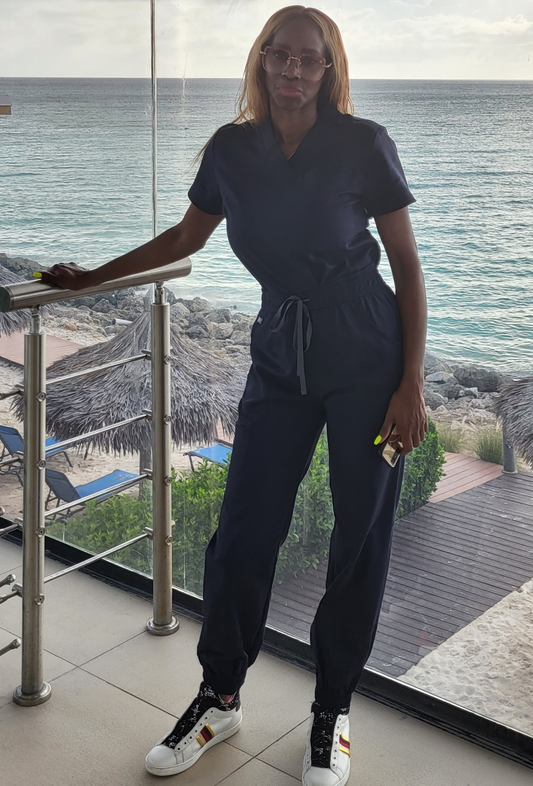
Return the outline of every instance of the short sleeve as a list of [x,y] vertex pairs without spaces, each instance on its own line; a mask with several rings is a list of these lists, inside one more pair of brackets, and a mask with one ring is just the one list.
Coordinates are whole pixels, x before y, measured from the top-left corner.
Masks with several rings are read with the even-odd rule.
[[377,216],[398,210],[416,201],[408,186],[395,143],[388,134],[386,128],[382,127],[377,132],[366,169],[362,198],[363,204],[368,214],[372,216]]
[[223,215],[223,204],[216,176],[214,150],[216,135],[210,140],[204,152],[200,167],[193,183],[188,192],[188,196],[193,205],[204,212],[213,215]]

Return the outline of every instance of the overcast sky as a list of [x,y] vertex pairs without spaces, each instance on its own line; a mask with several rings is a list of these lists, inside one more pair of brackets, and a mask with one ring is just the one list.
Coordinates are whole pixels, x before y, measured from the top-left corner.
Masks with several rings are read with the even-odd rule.
[[[340,26],[349,57],[351,78],[460,79],[533,79],[533,0],[373,0],[325,0],[314,5],[329,14]],[[0,0],[1,47],[0,52],[0,76],[97,77],[140,77],[149,75],[149,0]],[[271,12],[291,3],[278,0],[158,0],[158,59],[160,75],[168,77],[241,77],[248,50]]]

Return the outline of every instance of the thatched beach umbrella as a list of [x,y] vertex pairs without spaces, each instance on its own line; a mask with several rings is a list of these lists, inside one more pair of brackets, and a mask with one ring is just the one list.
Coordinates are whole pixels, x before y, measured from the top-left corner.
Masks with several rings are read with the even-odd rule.
[[[29,327],[29,310],[22,310],[4,313],[0,311],[0,336],[21,332]],[[0,264],[0,286],[9,285],[22,282],[21,278]]]
[[[177,445],[214,441],[219,422],[226,433],[232,434],[236,420],[238,403],[245,385],[245,376],[227,361],[208,352],[171,326],[172,387],[171,394],[172,438]],[[142,360],[48,386],[47,391],[46,427],[49,433],[59,439],[66,439],[142,413],[143,409],[151,409],[151,375],[150,362]],[[141,353],[150,346],[150,313],[144,312],[119,335],[108,341],[85,347],[75,353],[57,361],[48,369],[48,380],[70,373]],[[108,452],[133,453],[141,451],[151,440],[151,425],[144,420],[93,437],[88,444]],[[18,417],[22,416],[22,401],[16,400],[13,406]]]
[[533,464],[533,377],[527,377],[511,382],[500,389],[500,396],[494,404],[494,410],[501,421],[505,433],[509,440],[523,455],[528,462]]

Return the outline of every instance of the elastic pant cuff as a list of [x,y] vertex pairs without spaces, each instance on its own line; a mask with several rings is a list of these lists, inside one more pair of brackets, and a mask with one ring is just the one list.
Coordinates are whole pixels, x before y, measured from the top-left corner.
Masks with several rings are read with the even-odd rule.
[[315,699],[323,709],[328,709],[330,710],[350,707],[352,692],[348,689],[332,689],[325,686],[317,686],[315,692]]
[[238,692],[244,683],[244,679],[240,679],[234,676],[228,677],[215,674],[204,670],[203,677],[203,681],[213,689],[216,693],[226,695],[232,695]]

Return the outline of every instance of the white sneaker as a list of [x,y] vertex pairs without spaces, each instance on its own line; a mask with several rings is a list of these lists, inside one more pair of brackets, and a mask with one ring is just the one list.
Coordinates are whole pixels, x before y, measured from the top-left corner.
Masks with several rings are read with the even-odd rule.
[[311,710],[308,738],[304,760],[302,778],[303,786],[343,786],[347,783],[350,771],[350,752],[348,708],[329,710],[321,708],[318,703],[314,701]]
[[202,682],[198,695],[170,732],[155,745],[146,757],[146,768],[152,775],[165,776],[181,773],[193,765],[207,749],[237,733],[242,721],[242,712],[238,692],[229,703],[223,702],[219,695],[209,686]]

